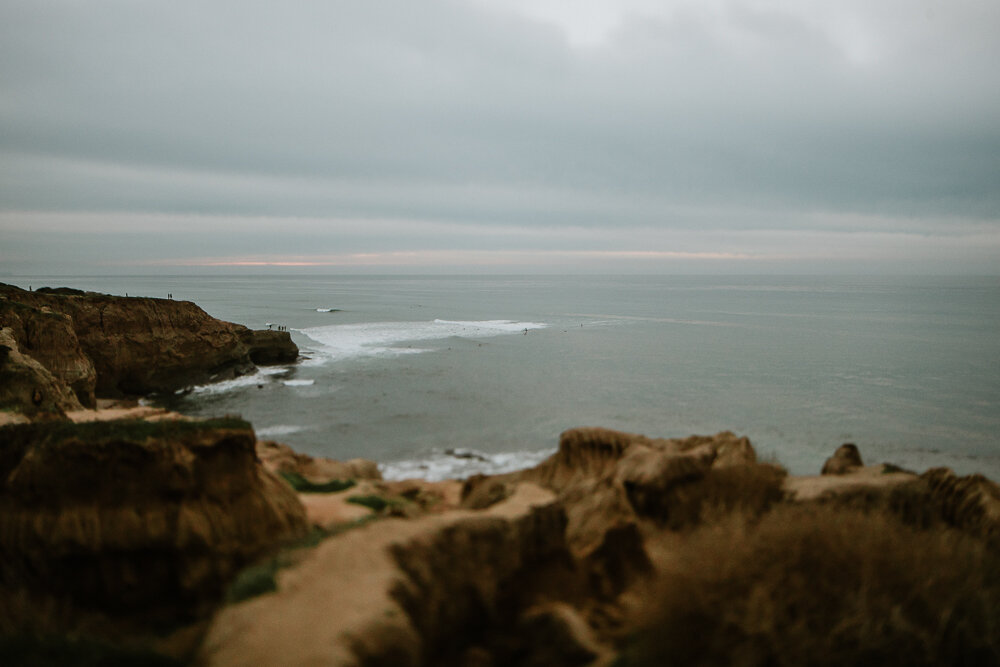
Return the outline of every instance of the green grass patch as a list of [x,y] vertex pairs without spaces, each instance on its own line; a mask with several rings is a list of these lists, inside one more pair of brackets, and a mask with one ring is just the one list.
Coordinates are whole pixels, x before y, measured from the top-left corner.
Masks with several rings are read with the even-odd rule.
[[356,495],[348,498],[347,502],[367,507],[377,512],[379,512],[392,505],[397,503],[378,495]]
[[279,474],[292,488],[299,492],[320,493],[335,493],[346,490],[355,486],[355,480],[334,480],[323,483],[315,483],[311,482],[298,473],[289,471],[281,471]]
[[38,307],[18,301],[9,299],[5,300],[0,300],[0,315],[6,310],[18,311],[21,314],[27,314],[31,316],[55,319],[67,319],[69,316],[65,313],[53,311],[43,311]]
[[227,603],[234,604],[277,590],[276,575],[279,570],[288,566],[291,562],[283,562],[279,555],[243,569],[228,587],[226,598]]

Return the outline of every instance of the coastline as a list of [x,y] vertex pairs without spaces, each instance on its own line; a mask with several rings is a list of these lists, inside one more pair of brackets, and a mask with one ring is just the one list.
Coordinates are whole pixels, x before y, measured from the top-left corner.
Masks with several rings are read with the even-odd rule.
[[[995,566],[1000,538],[1000,487],[980,475],[958,476],[941,467],[917,474],[889,464],[865,465],[856,447],[844,444],[817,475],[790,475],[776,462],[760,461],[750,439],[731,433],[663,439],[595,427],[564,431],[555,453],[527,469],[457,480],[386,480],[371,460],[337,461],[303,455],[278,442],[258,439],[251,425],[235,417],[206,420],[101,395],[101,373],[123,373],[122,367],[92,361],[95,377],[86,373],[86,344],[44,348],[41,324],[87,341],[74,319],[51,305],[64,297],[79,314],[84,294],[67,294],[14,306],[8,290],[0,314],[7,347],[0,370],[26,385],[7,384],[2,430],[0,547],[6,555],[0,580],[0,656],[33,655],[59,636],[79,649],[85,636],[110,652],[143,651],[136,663],[151,659],[207,665],[244,664],[250,654],[258,664],[644,665],[683,655],[687,664],[792,663],[809,655],[850,662],[876,649],[884,664],[918,664],[904,644],[920,635],[929,664],[976,658],[979,665],[1000,663],[1000,637],[979,631],[1000,598]],[[207,348],[228,347],[240,365],[251,356],[247,335],[233,336],[233,325],[202,320]],[[212,377],[222,356],[189,352],[190,367],[177,377]],[[814,580],[815,592],[786,583],[838,568],[844,573],[837,581]],[[803,632],[800,624],[834,623],[841,633]],[[895,615],[871,635],[856,629],[891,612]],[[171,331],[143,339],[154,348],[178,340]],[[862,612],[850,605],[863,592],[872,606]],[[803,618],[780,611],[788,606],[806,610]],[[60,362],[46,367],[28,352]]]

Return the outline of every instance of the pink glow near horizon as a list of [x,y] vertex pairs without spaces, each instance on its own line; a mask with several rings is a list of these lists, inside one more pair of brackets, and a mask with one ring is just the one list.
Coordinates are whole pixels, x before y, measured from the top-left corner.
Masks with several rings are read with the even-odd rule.
[[514,265],[526,262],[550,261],[599,260],[754,260],[775,258],[745,253],[717,252],[657,251],[622,250],[540,250],[536,251],[425,251],[379,252],[292,258],[279,257],[167,259],[136,263],[147,266],[225,267],[247,267],[264,266],[287,267],[344,266],[418,266],[467,264],[498,265]]

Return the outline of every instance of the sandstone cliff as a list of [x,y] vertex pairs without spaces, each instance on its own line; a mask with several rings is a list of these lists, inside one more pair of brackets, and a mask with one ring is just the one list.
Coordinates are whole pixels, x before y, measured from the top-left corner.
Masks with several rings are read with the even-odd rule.
[[7,327],[21,353],[39,363],[75,394],[80,404],[87,407],[93,407],[95,402],[96,371],[93,363],[81,348],[72,319],[64,313],[53,311],[48,305],[34,305],[7,297],[0,287],[0,328]]
[[41,596],[130,621],[175,622],[200,616],[217,604],[223,588],[237,569],[306,530],[304,510],[291,488],[262,467],[254,454],[255,434],[246,422],[231,419],[207,421],[119,421],[86,423],[52,422],[7,426],[0,431],[0,596]]
[[114,397],[174,391],[182,387],[219,380],[254,371],[254,364],[286,363],[296,360],[298,351],[287,332],[266,331],[259,332],[213,318],[191,302],[139,297],[124,298],[75,290],[41,290],[30,292],[0,283],[0,327],[10,327],[22,353],[33,357],[74,390],[83,406],[93,407],[95,396]]
[[[941,469],[920,476],[888,466],[854,466],[840,474],[789,479],[776,464],[759,464],[748,440],[729,433],[664,440],[595,427],[564,432],[558,452],[535,468],[505,475],[472,477],[463,484],[461,506],[400,508],[409,498],[405,484],[369,480],[333,497],[374,492],[403,495],[385,499],[384,509],[353,523],[349,518],[315,549],[286,562],[269,593],[219,610],[197,660],[207,666],[245,663],[331,665],[524,665],[545,667],[681,664],[848,664],[876,654],[884,664],[903,664],[914,655],[894,661],[882,649],[911,637],[935,660],[998,664],[1000,639],[988,629],[1000,591],[987,551],[1000,533],[1000,487],[979,476],[959,477]],[[280,446],[264,445],[273,461],[318,475],[320,467]],[[323,464],[340,478],[364,468]],[[839,624],[837,633],[815,632],[810,624],[819,619],[824,629]],[[873,594],[872,612],[851,605]],[[952,556],[968,570],[950,573],[947,563]],[[823,582],[809,580],[816,567],[825,572]],[[819,660],[825,648],[829,647],[837,662]]]
[[[367,482],[333,496],[379,492],[400,495],[387,500],[381,514],[412,516],[408,521],[385,518],[331,538],[278,574],[274,593],[224,608],[215,619],[201,653],[201,662],[213,665],[239,664],[251,656],[265,663],[333,665],[446,665],[450,664],[607,665],[625,625],[623,594],[654,573],[645,542],[649,532],[698,521],[705,497],[726,500],[725,486],[735,486],[733,497],[754,489],[730,474],[733,469],[763,470],[768,493],[751,501],[763,505],[780,500],[782,474],[771,466],[758,466],[748,440],[729,433],[678,440],[661,440],[603,429],[574,429],[563,434],[558,452],[534,469],[500,476],[471,478],[464,484],[462,507],[421,506],[404,483]],[[264,455],[298,471],[318,473],[319,467],[277,445],[263,445]],[[341,478],[365,467],[354,465],[331,471]],[[653,501],[658,493],[677,501],[668,513],[665,502]],[[428,498],[435,490],[425,486],[421,491]],[[714,475],[728,475],[721,483]]]
[[522,582],[567,559],[563,535],[565,518],[553,494],[531,484],[521,484],[509,499],[483,512],[459,511],[411,520],[387,519],[322,543],[297,567],[281,573],[278,593],[226,608],[216,619],[202,648],[201,661],[213,665],[273,664],[314,665],[399,665],[450,664],[467,655],[469,642],[491,624],[502,624],[512,605],[524,604]]
[[24,419],[44,417],[62,417],[66,411],[81,409],[80,402],[64,383],[57,378],[44,366],[34,359],[21,353],[12,328],[0,328],[0,412],[15,414]]

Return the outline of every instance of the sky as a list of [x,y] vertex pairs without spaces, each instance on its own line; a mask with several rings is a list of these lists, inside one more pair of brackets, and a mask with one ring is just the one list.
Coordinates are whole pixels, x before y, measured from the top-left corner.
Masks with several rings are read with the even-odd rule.
[[88,0],[0,0],[0,271],[2,275],[243,272],[404,273],[999,273],[1000,251],[1000,0],[330,0]]

